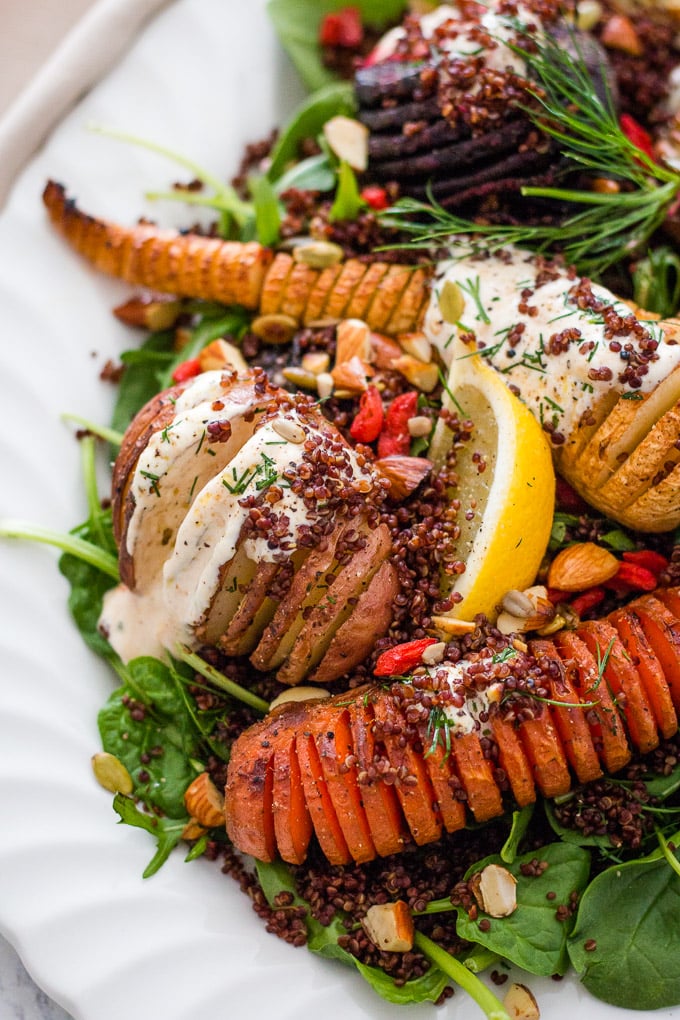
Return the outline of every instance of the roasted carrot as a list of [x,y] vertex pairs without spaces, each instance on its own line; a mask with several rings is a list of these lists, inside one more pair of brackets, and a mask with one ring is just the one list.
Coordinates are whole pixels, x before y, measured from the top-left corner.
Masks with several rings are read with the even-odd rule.
[[314,268],[284,252],[276,253],[255,242],[237,243],[201,235],[161,229],[147,222],[128,228],[83,213],[56,182],[49,181],[42,196],[51,221],[75,251],[84,257],[98,270],[155,291],[235,305],[266,315],[283,314],[302,324],[362,315],[370,328],[393,336],[420,329],[430,291],[431,269],[377,262],[366,263],[354,258],[325,269]]

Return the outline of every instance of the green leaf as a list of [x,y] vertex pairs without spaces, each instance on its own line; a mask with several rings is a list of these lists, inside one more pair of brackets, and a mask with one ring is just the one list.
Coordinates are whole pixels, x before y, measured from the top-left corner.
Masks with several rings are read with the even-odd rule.
[[161,388],[160,381],[161,375],[173,361],[174,330],[167,330],[150,334],[140,348],[123,354],[122,359],[127,366],[119,384],[118,393],[111,424],[114,429],[124,432],[132,419],[145,403],[158,393]]
[[641,1010],[654,1010],[680,1004],[680,959],[678,955],[680,940],[680,877],[657,852],[648,858],[617,865],[608,869],[595,878],[582,897],[575,927],[568,944],[569,956],[585,987],[597,998],[617,1006]]
[[[336,76],[323,66],[318,40],[320,25],[326,14],[347,7],[346,0],[269,0],[268,12],[280,40],[308,90],[312,92],[334,81]],[[406,0],[356,0],[355,6],[360,9],[363,23],[377,27],[384,27],[399,20],[406,7]]]
[[520,810],[513,811],[511,829],[507,839],[500,852],[500,855],[504,863],[511,863],[515,860],[519,846],[525,834],[533,816],[534,808],[534,804],[529,804]]
[[651,249],[646,257],[638,262],[633,275],[634,300],[640,307],[659,314],[664,319],[675,315],[680,305],[680,256],[667,246],[660,246]]
[[321,153],[292,166],[276,181],[276,188],[277,194],[282,194],[289,189],[293,188],[324,193],[332,191],[336,184],[336,174],[326,153]]
[[281,221],[281,212],[278,199],[271,182],[267,175],[252,179],[249,183],[250,190],[254,201],[255,214],[256,238],[263,246],[273,247],[279,240]]
[[602,835],[594,834],[586,835],[579,830],[563,826],[555,816],[554,803],[546,800],[544,806],[550,826],[563,842],[573,845],[584,847],[596,847],[611,850],[613,845],[607,834]]
[[143,877],[147,878],[156,873],[169,856],[172,850],[180,840],[185,826],[189,820],[188,815],[181,819],[168,819],[146,814],[139,810],[132,799],[121,794],[116,794],[113,801],[114,810],[118,813],[121,823],[141,828],[150,833],[157,840],[157,851],[143,872]]
[[[169,666],[150,656],[131,660],[124,669],[128,681],[113,693],[99,713],[98,724],[104,749],[118,758],[126,766],[135,784],[134,792],[149,808],[156,808],[171,818],[185,818],[184,792],[198,773],[191,760],[197,757],[201,734],[185,704],[178,675]],[[143,718],[133,718],[126,702],[131,697],[144,706]]]
[[271,155],[271,162],[267,175],[270,181],[277,181],[290,165],[298,159],[300,143],[306,139],[318,135],[327,121],[337,115],[353,116],[357,107],[352,83],[333,81],[312,94],[295,111],[279,137]]
[[636,548],[636,544],[626,532],[621,529],[615,529],[602,535],[600,541],[616,551],[631,551]]
[[349,165],[343,159],[340,163],[338,170],[338,185],[334,202],[329,213],[329,220],[332,222],[340,220],[352,220],[356,219],[361,208],[365,204],[361,198],[355,173]]
[[230,335],[239,340],[248,323],[249,319],[248,313],[244,309],[221,307],[218,314],[211,312],[199,313],[199,320],[192,330],[189,342],[177,353],[173,357],[170,363],[160,377],[156,392],[167,387],[172,384],[172,374],[176,367],[183,362],[198,356],[203,348],[216,339]]
[[380,969],[362,964],[338,944],[339,936],[348,934],[341,914],[337,913],[328,926],[321,925],[311,914],[309,904],[299,895],[290,867],[278,860],[270,863],[255,861],[257,877],[269,905],[275,908],[277,895],[284,891],[292,895],[294,905],[306,907],[308,912],[305,921],[308,933],[308,950],[327,959],[334,959],[346,965],[354,967],[379,995],[390,1002],[405,1004],[437,1000],[447,983],[446,977],[436,967],[432,967],[423,977],[408,982],[399,988],[392,979]]
[[[567,940],[573,925],[573,918],[559,922],[555,913],[558,906],[569,903],[571,892],[584,890],[587,882],[590,866],[590,855],[583,849],[563,843],[555,843],[523,855],[506,865],[499,856],[489,857],[475,865],[469,872],[477,872],[490,863],[497,863],[507,868],[517,879],[517,908],[510,916],[502,918],[489,918],[490,926],[489,931],[481,931],[478,920],[472,922],[463,908],[458,908],[457,932],[463,938],[481,944],[530,973],[545,976],[564,973],[568,967]],[[531,877],[522,874],[522,866],[535,858],[548,862],[548,868],[539,876]],[[547,894],[555,892],[555,897],[547,900]]]

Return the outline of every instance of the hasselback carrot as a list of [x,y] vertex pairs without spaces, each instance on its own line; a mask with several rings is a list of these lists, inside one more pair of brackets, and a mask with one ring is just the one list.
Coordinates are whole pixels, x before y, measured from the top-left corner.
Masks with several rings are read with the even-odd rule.
[[370,328],[392,336],[419,329],[429,299],[431,270],[422,267],[347,259],[341,264],[321,269],[282,252],[276,253],[256,242],[239,243],[201,235],[160,229],[155,224],[143,223],[127,228],[82,212],[60,184],[49,180],[42,195],[51,222],[74,249],[100,271],[155,291],[235,305],[266,315],[286,315],[300,324],[360,316]]
[[[450,727],[423,717],[409,683],[387,687],[370,686],[318,701],[283,705],[240,736],[232,748],[226,788],[226,826],[230,838],[239,850],[269,861],[277,855],[292,863],[301,863],[313,834],[331,863],[344,864],[399,852],[408,841],[426,845],[474,820],[480,821],[499,816],[508,806],[531,804],[538,792],[548,797],[564,793],[576,784],[622,769],[635,752],[646,753],[677,729],[676,709],[680,700],[680,619],[674,611],[680,604],[680,588],[645,595],[601,621],[581,624],[575,632],[563,631],[550,640],[531,641],[530,651],[536,662],[551,664],[549,696],[535,701],[536,711],[508,712],[503,697],[492,697],[483,712],[453,712]],[[437,685],[433,683],[429,702],[437,711]],[[473,698],[478,710],[479,687]]]

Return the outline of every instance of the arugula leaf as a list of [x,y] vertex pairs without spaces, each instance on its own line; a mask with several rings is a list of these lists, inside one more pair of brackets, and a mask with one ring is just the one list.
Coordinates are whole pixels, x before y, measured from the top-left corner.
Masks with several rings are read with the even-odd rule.
[[143,872],[143,877],[147,878],[156,873],[168,858],[172,850],[180,840],[185,826],[189,819],[187,815],[182,819],[168,819],[146,814],[139,810],[132,799],[119,793],[114,796],[113,807],[120,817],[120,822],[143,829],[153,835],[157,842],[157,851]]
[[[335,80],[336,76],[323,66],[318,40],[321,22],[326,15],[347,5],[346,0],[269,0],[268,12],[280,40],[308,90],[312,92]],[[406,7],[406,0],[356,0],[355,5],[360,9],[363,23],[378,27],[384,27],[398,20]]]
[[654,1010],[680,1003],[680,968],[677,948],[680,941],[680,878],[657,850],[646,858],[613,866],[596,877],[582,897],[574,930],[568,942],[569,956],[585,987],[597,998],[617,1006],[641,1010]]
[[[573,918],[560,922],[554,914],[560,904],[568,904],[572,891],[580,892],[586,887],[590,866],[589,853],[581,848],[558,842],[521,856],[507,864],[495,855],[475,864],[468,874],[476,872],[491,863],[503,864],[517,879],[517,909],[507,917],[490,919],[489,931],[480,930],[478,920],[472,921],[462,907],[458,908],[457,932],[461,937],[483,945],[530,973],[545,976],[564,973],[568,967],[567,940],[574,922]],[[548,862],[548,867],[540,876],[530,877],[523,875],[521,867],[536,857]],[[548,892],[556,894],[554,898],[546,899]]]
[[300,142],[307,138],[316,136],[331,117],[338,115],[352,116],[356,110],[353,85],[348,82],[332,82],[310,95],[294,112],[287,125],[279,137],[271,155],[271,162],[267,175],[272,182],[278,181],[290,163],[297,160]]

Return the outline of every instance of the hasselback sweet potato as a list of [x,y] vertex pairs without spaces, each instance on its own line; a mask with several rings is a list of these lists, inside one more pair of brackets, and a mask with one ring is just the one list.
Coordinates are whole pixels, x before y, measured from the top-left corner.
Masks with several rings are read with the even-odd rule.
[[[680,589],[661,590],[637,599],[605,619],[529,643],[530,662],[541,670],[548,691],[532,702],[530,691],[524,691],[520,708],[515,705],[516,689],[500,690],[489,672],[486,689],[478,671],[484,655],[476,658],[474,686],[467,687],[466,701],[451,710],[452,679],[467,675],[461,666],[421,667],[411,680],[389,687],[369,686],[319,701],[282,705],[242,734],[233,746],[226,787],[226,830],[237,849],[268,861],[276,856],[300,864],[314,835],[331,863],[342,864],[397,852],[408,842],[427,844],[473,820],[483,821],[500,815],[508,806],[530,804],[539,794],[550,797],[568,792],[575,785],[621,769],[635,753],[645,753],[676,730],[680,695]],[[286,791],[283,797],[271,794],[276,784]]]

